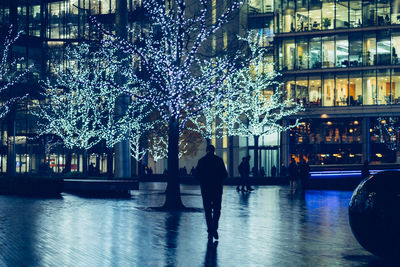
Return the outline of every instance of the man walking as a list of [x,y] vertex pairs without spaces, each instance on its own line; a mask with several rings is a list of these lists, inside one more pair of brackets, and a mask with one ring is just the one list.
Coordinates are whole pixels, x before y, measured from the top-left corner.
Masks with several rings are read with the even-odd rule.
[[213,238],[218,239],[218,222],[220,217],[222,194],[222,181],[228,176],[224,163],[222,159],[214,154],[215,150],[215,146],[208,145],[206,149],[207,154],[199,160],[196,170],[196,177],[200,183],[204,209],[207,226],[208,238],[209,240]]

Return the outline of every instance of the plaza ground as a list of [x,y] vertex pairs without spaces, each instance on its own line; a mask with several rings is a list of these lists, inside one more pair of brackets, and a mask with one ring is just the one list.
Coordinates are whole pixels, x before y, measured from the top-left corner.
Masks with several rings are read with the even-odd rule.
[[50,199],[26,198],[11,196],[0,196],[0,266],[388,266],[388,264],[364,250],[354,238],[348,223],[347,207],[353,192],[345,191],[321,191],[311,190],[303,194],[292,194],[286,186],[257,186],[253,193],[237,193],[234,186],[225,186],[224,191],[219,233],[220,239],[218,244],[207,245],[207,235],[199,187],[195,185],[182,185],[182,200],[187,207],[196,208],[189,212],[161,212],[150,209],[163,204],[165,183],[141,183],[139,192],[134,190],[130,199],[113,199],[85,198],[68,194],[62,194],[61,198]]

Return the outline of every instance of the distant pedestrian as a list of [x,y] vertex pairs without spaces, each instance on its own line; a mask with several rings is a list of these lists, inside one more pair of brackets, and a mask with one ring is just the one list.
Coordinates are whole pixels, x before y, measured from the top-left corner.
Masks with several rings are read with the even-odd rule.
[[190,175],[192,176],[195,176],[195,169],[193,165],[190,171]]
[[370,176],[369,165],[369,164],[368,160],[365,160],[362,168],[361,175],[362,179],[364,179]]
[[274,164],[271,169],[271,176],[273,177],[277,176],[276,175],[277,170]]
[[[246,184],[245,171],[245,166],[246,157],[243,157],[241,162],[238,167],[239,174],[240,176],[238,184],[236,188],[237,191],[242,190],[242,191],[246,190],[244,188]],[[240,188],[241,185],[241,190]]]
[[308,163],[303,159],[301,159],[301,161],[298,167],[299,171],[300,185],[301,190],[305,190],[307,185],[307,182],[309,178],[310,174],[310,167]]
[[215,146],[208,145],[206,149],[206,155],[199,160],[196,169],[196,177],[200,183],[204,209],[207,226],[208,238],[209,240],[213,238],[218,239],[218,224],[221,212],[221,203],[223,190],[222,185],[223,180],[226,179],[228,175],[224,163],[222,159],[214,154],[215,150]]
[[261,167],[260,171],[260,175],[261,177],[265,177],[266,174],[265,171],[264,167]]
[[298,176],[298,167],[295,160],[293,159],[292,159],[290,164],[288,168],[289,170],[289,178],[290,190],[293,191],[295,186],[295,181],[297,180]]

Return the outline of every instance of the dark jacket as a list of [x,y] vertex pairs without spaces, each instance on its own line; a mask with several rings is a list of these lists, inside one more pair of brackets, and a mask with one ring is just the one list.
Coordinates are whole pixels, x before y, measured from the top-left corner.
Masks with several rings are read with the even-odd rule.
[[222,182],[228,175],[222,158],[210,153],[200,159],[196,168],[196,179],[199,180],[201,186],[202,192],[206,192],[212,194],[222,194]]

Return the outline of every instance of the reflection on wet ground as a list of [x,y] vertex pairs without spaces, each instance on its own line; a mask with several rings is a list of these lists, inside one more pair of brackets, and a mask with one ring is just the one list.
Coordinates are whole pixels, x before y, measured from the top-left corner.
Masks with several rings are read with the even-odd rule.
[[261,186],[251,193],[237,193],[234,186],[226,186],[224,190],[220,228],[220,239],[218,243],[208,243],[204,214],[198,210],[202,207],[200,192],[198,186],[182,186],[182,198],[185,206],[197,208],[192,212],[163,212],[146,209],[146,207],[162,206],[165,183],[143,183],[140,191],[135,191],[130,199],[106,199],[84,198],[67,194],[58,199],[37,199],[6,196],[0,196],[0,266],[385,266],[384,262],[364,250],[354,238],[348,224],[347,206],[352,192],[324,191],[309,191],[302,195],[292,195],[287,187],[273,186]]

